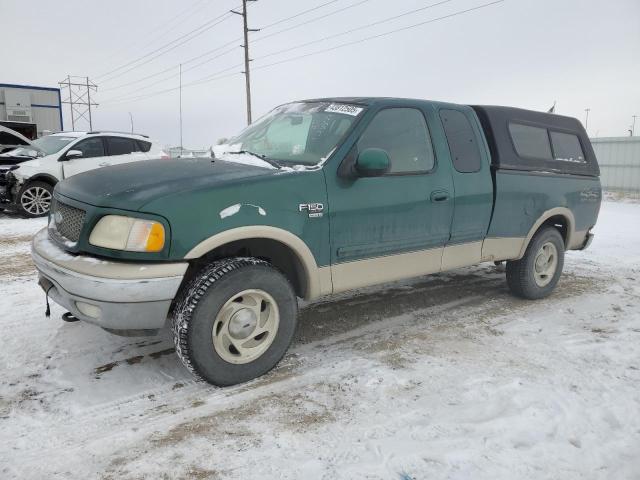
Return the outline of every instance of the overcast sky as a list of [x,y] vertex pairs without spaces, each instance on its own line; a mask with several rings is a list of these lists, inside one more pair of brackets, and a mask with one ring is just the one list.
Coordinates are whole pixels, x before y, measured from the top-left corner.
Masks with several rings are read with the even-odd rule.
[[[588,129],[591,136],[624,136],[635,114],[640,115],[640,0],[510,0],[367,41],[268,67],[267,65],[483,5],[492,0],[333,0],[261,0],[248,4],[250,27],[264,29],[250,36],[254,120],[276,105],[292,100],[328,96],[390,96],[422,98],[463,103],[500,104],[546,111],[557,100],[557,112],[585,120],[585,108],[590,108]],[[127,0],[91,1],[0,0],[3,39],[0,43],[0,82],[54,87],[68,74],[89,76],[98,86],[93,128],[128,130],[131,111],[136,131],[149,134],[164,144],[179,144],[179,99],[177,89],[139,100],[125,100],[178,87],[178,64],[184,63],[183,85],[213,75],[214,81],[183,88],[183,132],[185,147],[207,147],[221,137],[236,134],[245,124],[244,78],[240,73],[243,56],[241,47],[242,20],[234,15],[211,21],[236,6],[241,0]],[[437,3],[441,4],[390,21],[298,48],[294,47]],[[166,53],[154,57],[177,44],[170,42],[204,25],[197,36]],[[279,21],[318,6],[322,7],[286,21]],[[195,61],[190,60],[226,44],[230,44]],[[65,127],[70,128],[69,115],[65,108]],[[163,74],[140,81],[165,69]],[[268,56],[285,48],[291,51]],[[635,130],[640,135],[640,117]]]

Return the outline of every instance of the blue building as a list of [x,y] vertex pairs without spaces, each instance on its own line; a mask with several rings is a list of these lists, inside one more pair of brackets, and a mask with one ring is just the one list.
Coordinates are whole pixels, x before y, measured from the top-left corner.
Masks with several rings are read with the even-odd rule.
[[25,85],[5,84],[0,83],[0,123],[7,127],[18,131],[29,138],[39,137],[46,133],[55,133],[63,130],[63,121],[60,89],[56,88]]

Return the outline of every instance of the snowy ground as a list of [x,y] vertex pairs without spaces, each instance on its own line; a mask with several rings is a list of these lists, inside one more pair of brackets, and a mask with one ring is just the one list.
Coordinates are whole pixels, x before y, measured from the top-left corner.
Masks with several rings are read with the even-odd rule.
[[377,479],[640,479],[640,204],[606,202],[603,206],[592,249],[568,254],[562,279],[554,296],[539,302],[520,301],[508,295],[503,273],[490,264],[341,296],[334,302],[319,301],[303,308],[298,337],[288,355],[272,373],[243,386],[221,389],[194,382],[175,356],[169,335],[136,340],[113,336],[87,324],[60,322],[63,310],[54,305],[51,319],[44,318],[44,296],[37,286],[28,254],[29,237],[45,223],[0,216],[0,304],[2,335],[0,354],[0,479],[90,478]]

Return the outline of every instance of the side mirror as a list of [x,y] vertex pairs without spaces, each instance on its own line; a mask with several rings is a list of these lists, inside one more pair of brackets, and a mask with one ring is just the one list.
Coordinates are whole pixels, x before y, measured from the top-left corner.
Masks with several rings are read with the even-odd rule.
[[73,150],[74,149],[67,151],[67,152],[64,157],[61,158],[61,160],[69,160],[83,157],[83,152],[79,150]]
[[368,148],[359,153],[356,161],[355,168],[358,175],[362,177],[368,177],[381,176],[388,172],[391,166],[391,161],[386,151],[378,148]]

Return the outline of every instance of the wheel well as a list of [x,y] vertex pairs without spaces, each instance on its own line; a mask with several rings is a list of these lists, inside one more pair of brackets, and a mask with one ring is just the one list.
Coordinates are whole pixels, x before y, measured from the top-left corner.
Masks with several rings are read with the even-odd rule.
[[302,298],[306,297],[308,290],[308,283],[305,269],[303,263],[289,246],[276,240],[263,238],[252,238],[234,241],[220,246],[201,257],[192,261],[188,271],[185,276],[185,280],[199,271],[201,267],[218,259],[232,257],[250,257],[259,258],[268,262],[281,271],[291,283],[297,296]]
[[33,176],[26,179],[25,179],[24,183],[25,185],[31,182],[38,181],[46,183],[52,186],[53,187],[58,183],[57,179],[51,176],[42,174],[37,175],[39,174]]
[[566,217],[562,215],[555,215],[544,221],[544,222],[539,228],[538,230],[546,226],[550,226],[557,229],[561,235],[563,239],[565,244],[565,248],[568,248],[569,223]]

